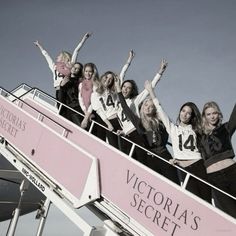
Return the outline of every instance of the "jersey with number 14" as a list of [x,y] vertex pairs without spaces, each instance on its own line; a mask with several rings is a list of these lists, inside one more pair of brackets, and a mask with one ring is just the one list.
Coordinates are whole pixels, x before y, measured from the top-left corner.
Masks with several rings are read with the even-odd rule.
[[116,112],[117,95],[116,93],[108,92],[110,91],[105,91],[104,93],[100,95],[99,93],[95,92],[92,93],[91,98],[91,103],[92,107],[102,119],[103,120],[108,119],[112,117],[116,116],[117,110]]
[[157,99],[154,99],[153,101],[157,109],[157,111],[162,121],[166,128],[167,132],[168,132],[172,142],[172,146],[174,155],[174,158],[180,160],[194,160],[201,159],[201,155],[197,146],[197,139],[196,134],[193,129],[191,125],[184,126],[180,126],[175,124],[171,122],[169,118],[163,110],[159,103]]
[[[129,134],[131,130],[132,131],[136,129],[135,128],[133,124],[128,118],[124,112],[122,107],[119,101],[117,103],[117,115],[119,119],[122,129],[125,135]],[[133,104],[133,100],[129,98],[125,99],[125,100],[128,106],[129,107],[131,108]]]
[[[149,94],[149,92],[145,89],[135,97],[131,99],[132,98],[125,98],[125,100],[128,106],[138,117],[140,116],[139,111],[139,105],[146,99]],[[134,125],[133,124],[127,117],[124,113],[119,101],[118,100],[117,107],[117,115],[121,124],[122,129],[125,134],[125,135],[129,133],[135,129]],[[154,88],[160,79],[162,75],[158,73],[157,73],[153,79],[151,83],[152,87]],[[120,81],[123,82],[123,80]],[[120,76],[122,79],[121,75]]]

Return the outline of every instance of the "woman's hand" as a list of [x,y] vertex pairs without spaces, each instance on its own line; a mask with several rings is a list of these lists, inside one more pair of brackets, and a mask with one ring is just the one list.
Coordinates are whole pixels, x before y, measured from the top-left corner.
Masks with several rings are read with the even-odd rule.
[[117,135],[122,136],[124,136],[126,134],[122,131],[124,130],[117,130]]
[[168,62],[164,59],[161,60],[160,68],[158,73],[161,75],[163,74],[166,69],[168,65]]
[[132,50],[130,50],[128,59],[127,63],[130,64],[133,59],[135,55],[134,51]]
[[88,32],[86,33],[85,34],[82,39],[84,41],[88,39],[92,34],[93,33]]
[[111,125],[113,124],[107,124],[108,128],[109,131],[113,131],[114,129],[115,128]]
[[171,165],[174,165],[178,163],[178,161],[174,158],[172,159],[170,159],[169,162]]
[[86,118],[85,117],[81,123],[81,128],[86,129],[88,124],[88,119]]
[[62,87],[68,83],[70,79],[69,76],[65,76],[61,82],[60,85]]
[[40,45],[38,40],[37,40],[33,42],[38,48],[39,46]]

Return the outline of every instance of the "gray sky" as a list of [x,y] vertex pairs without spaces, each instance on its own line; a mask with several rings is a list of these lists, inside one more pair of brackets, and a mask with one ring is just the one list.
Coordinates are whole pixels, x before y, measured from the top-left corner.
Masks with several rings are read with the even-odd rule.
[[[54,96],[52,75],[45,60],[39,51],[32,42],[38,39],[54,59],[61,50],[67,50],[72,52],[74,48],[86,32],[93,32],[92,37],[87,40],[79,55],[79,61],[83,63],[92,62],[96,64],[100,74],[108,70],[119,72],[128,55],[129,50],[133,49],[136,55],[125,79],[135,79],[141,91],[145,80],[152,79],[158,69],[160,61],[163,57],[170,63],[156,91],[158,96],[164,108],[171,118],[175,121],[180,106],[187,101],[194,101],[201,110],[204,103],[210,100],[214,100],[220,105],[226,122],[229,117],[235,101],[236,32],[235,28],[236,16],[236,0],[230,0],[134,0],[63,0],[9,0],[1,3],[0,14],[1,43],[0,48],[1,87],[11,90],[23,83],[39,88]],[[44,235],[76,235],[73,224],[64,219],[57,210],[51,210]],[[29,217],[21,222],[28,227],[19,227],[16,235],[34,235],[29,229]],[[63,220],[61,229],[55,229],[59,219]],[[233,142],[235,148],[236,138],[234,134]],[[70,234],[67,227],[70,227]]]

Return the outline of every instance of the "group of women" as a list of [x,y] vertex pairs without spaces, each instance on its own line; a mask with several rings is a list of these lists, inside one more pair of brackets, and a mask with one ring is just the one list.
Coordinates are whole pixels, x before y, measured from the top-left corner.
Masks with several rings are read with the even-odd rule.
[[[178,184],[182,183],[187,172],[192,173],[186,188],[193,193],[210,203],[214,200],[215,205],[230,215],[236,218],[236,202],[229,194],[236,198],[236,164],[234,158],[234,152],[231,139],[236,127],[236,108],[235,104],[229,122],[223,123],[223,116],[216,102],[207,102],[204,106],[201,114],[197,106],[192,102],[187,102],[181,106],[176,123],[173,123],[163,109],[154,91],[167,66],[167,62],[162,59],[158,71],[153,80],[145,82],[144,90],[139,94],[135,80],[124,80],[127,71],[134,57],[134,52],[130,50],[128,58],[119,75],[109,70],[100,76],[94,63],[80,64],[76,59],[79,51],[91,34],[86,33],[72,54],[64,51],[59,54],[54,62],[38,41],[34,42],[44,55],[53,74],[54,84],[56,91],[56,98],[66,106],[59,107],[60,114],[83,128],[88,130],[91,125],[91,120],[95,121],[92,133],[115,147],[128,154],[131,149],[131,144],[128,140],[137,144],[132,157]],[[167,145],[169,137],[171,141],[173,154],[169,152]],[[97,124],[107,127],[106,132],[102,132],[101,126]],[[211,187],[204,182],[208,182],[217,188]]]

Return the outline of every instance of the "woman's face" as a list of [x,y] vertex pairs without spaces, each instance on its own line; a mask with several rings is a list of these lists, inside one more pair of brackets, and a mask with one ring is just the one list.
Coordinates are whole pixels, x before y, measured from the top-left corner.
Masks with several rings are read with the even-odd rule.
[[72,68],[71,69],[71,74],[76,75],[78,75],[80,73],[81,69],[81,68],[80,64],[74,64]]
[[104,88],[109,88],[112,84],[114,80],[113,75],[112,74],[108,74],[102,77],[102,81],[101,82]]
[[181,110],[179,115],[180,121],[181,123],[185,124],[189,124],[190,120],[192,116],[192,109],[188,106],[184,106]]
[[85,79],[91,79],[93,74],[93,70],[90,66],[86,66],[84,70],[84,75]]
[[129,98],[133,88],[132,84],[129,82],[125,82],[123,85],[121,90],[124,97],[125,98]]
[[219,113],[216,108],[212,107],[210,107],[206,109],[204,113],[205,118],[209,125],[213,125],[213,126],[217,125],[217,124],[219,121]]
[[150,99],[146,100],[145,100],[142,105],[142,110],[145,115],[152,116],[154,114],[155,108],[154,104],[153,104],[152,100],[148,100]]

